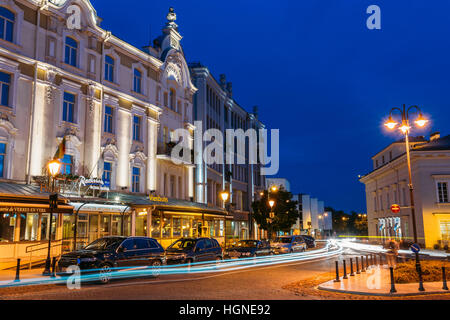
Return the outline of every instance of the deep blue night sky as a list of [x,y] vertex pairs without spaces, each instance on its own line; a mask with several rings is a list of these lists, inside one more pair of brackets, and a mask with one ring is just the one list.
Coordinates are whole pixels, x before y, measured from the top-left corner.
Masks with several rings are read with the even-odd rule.
[[[104,19],[101,26],[118,37],[140,48],[149,42],[150,28],[152,39],[159,35],[169,7],[174,6],[180,31],[184,37],[182,44],[188,61],[200,61],[210,69],[217,78],[220,73],[226,73],[228,81],[233,81],[233,94],[238,103],[250,112],[253,105],[258,105],[260,118],[269,128],[279,128],[281,137],[280,152],[281,167],[278,176],[289,178],[293,193],[308,193],[325,201],[326,205],[345,210],[366,211],[364,188],[356,176],[370,172],[372,163],[370,157],[398,137],[383,131],[382,120],[391,108],[403,104],[418,104],[432,118],[431,127],[419,134],[441,131],[441,135],[449,135],[450,67],[450,1],[398,0],[381,1],[349,0],[304,0],[256,1],[252,0],[228,1],[195,0],[155,1],[91,0],[99,16]],[[373,3],[381,7],[382,30],[367,30],[366,25],[366,8]]]

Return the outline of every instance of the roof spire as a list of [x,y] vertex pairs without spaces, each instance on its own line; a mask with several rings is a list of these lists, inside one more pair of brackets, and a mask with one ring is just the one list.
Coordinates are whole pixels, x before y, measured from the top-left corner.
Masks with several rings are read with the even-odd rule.
[[166,17],[167,21],[166,24],[166,28],[171,28],[176,30],[178,29],[178,25],[175,22],[177,18],[176,14],[173,7],[171,7],[170,6],[169,11]]

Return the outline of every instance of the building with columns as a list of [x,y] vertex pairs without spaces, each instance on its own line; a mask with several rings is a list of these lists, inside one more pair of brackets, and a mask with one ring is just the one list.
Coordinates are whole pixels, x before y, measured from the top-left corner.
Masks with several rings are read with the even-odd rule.
[[[450,237],[450,207],[449,196],[450,170],[450,136],[440,137],[440,133],[434,133],[427,139],[423,136],[410,138],[412,174],[418,241],[422,247],[433,248],[443,248],[449,245]],[[410,202],[408,172],[406,158],[405,141],[402,139],[391,144],[372,157],[373,170],[359,180],[365,185],[369,236],[375,238],[381,243],[389,239],[403,240],[413,242],[413,229]],[[401,209],[399,213],[391,213],[391,204],[399,204]]]
[[[245,146],[245,164],[238,164],[235,157],[234,164],[220,163],[207,164],[204,160],[203,154],[197,150],[204,150],[210,142],[203,141],[201,146],[196,148],[197,165],[195,171],[195,179],[196,201],[213,206],[223,206],[220,196],[221,191],[227,190],[230,194],[230,209],[234,219],[227,222],[227,234],[230,239],[238,239],[257,238],[258,233],[257,226],[252,222],[251,213],[251,204],[265,187],[265,177],[261,175],[261,164],[249,164],[248,157],[248,142]],[[202,125],[202,132],[211,129],[218,129],[224,137],[223,147],[225,152],[227,145],[225,129],[242,129],[244,132],[251,128],[257,130],[266,128],[258,119],[258,110],[255,106],[252,113],[248,112],[238,103],[233,95],[232,82],[227,82],[225,74],[221,74],[218,80],[213,76],[208,68],[198,62],[190,63],[191,76],[194,84],[198,91],[194,98],[194,118],[197,125]]]
[[[0,258],[5,259],[28,255],[30,245],[36,246],[37,255],[45,251],[45,240],[51,237],[64,243],[58,247],[75,247],[81,238],[84,243],[106,235],[122,234],[152,236],[161,240],[164,246],[180,236],[208,235],[224,241],[226,211],[221,208],[209,208],[205,205],[194,203],[194,166],[189,162],[173,163],[169,157],[174,141],[174,129],[183,128],[188,130],[187,144],[193,148],[193,97],[197,90],[191,81],[190,72],[185,60],[174,10],[170,9],[161,34],[152,44],[141,50],[120,39],[100,27],[101,20],[89,0],[0,0],[0,87],[0,179],[6,198],[0,202],[14,205],[0,211]],[[63,141],[65,150],[60,173],[57,177],[56,187],[66,211],[55,212],[54,220],[50,222],[48,205],[42,202],[48,195],[49,189],[47,165]],[[10,200],[19,195],[24,206]]]

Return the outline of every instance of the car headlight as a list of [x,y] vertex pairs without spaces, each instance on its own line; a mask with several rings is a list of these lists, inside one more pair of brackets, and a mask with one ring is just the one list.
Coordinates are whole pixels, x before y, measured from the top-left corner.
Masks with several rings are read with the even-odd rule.
[[90,257],[86,258],[81,258],[79,259],[81,263],[82,262],[93,262],[97,260],[95,257]]

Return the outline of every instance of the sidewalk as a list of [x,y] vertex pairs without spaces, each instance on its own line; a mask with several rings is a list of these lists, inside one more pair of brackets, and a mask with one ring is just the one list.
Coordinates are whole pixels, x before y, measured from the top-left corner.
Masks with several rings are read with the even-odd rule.
[[443,284],[442,282],[425,282],[424,284],[425,292],[418,291],[419,283],[395,284],[396,293],[391,294],[390,272],[388,267],[388,265],[372,267],[363,273],[352,276],[348,275],[348,279],[344,279],[340,276],[340,282],[335,282],[333,280],[323,283],[318,286],[318,289],[328,291],[354,294],[380,296],[405,296],[431,294],[435,294],[450,293],[450,290],[442,290]]
[[[20,280],[32,279],[43,278],[42,274],[44,270],[44,268],[36,268],[34,269],[26,269],[20,270]],[[0,270],[0,285],[10,282],[14,282],[16,275],[16,270]]]

